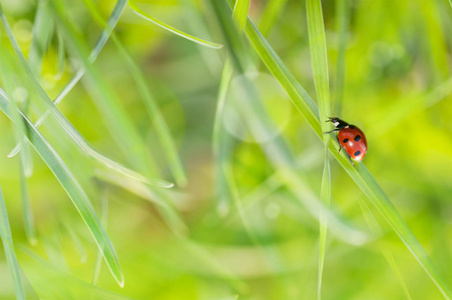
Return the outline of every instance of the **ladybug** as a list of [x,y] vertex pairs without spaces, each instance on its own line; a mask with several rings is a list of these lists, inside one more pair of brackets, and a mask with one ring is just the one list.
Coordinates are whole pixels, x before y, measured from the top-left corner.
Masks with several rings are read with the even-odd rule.
[[331,122],[337,128],[325,133],[338,132],[338,140],[340,144],[339,153],[342,147],[349,154],[352,159],[358,162],[362,160],[366,153],[367,149],[367,141],[365,136],[363,132],[359,128],[354,125],[349,124],[341,119],[333,117],[326,121]]

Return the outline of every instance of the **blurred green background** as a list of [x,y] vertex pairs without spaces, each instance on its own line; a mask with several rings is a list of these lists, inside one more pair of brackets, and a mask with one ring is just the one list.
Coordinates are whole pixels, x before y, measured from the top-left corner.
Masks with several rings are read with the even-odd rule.
[[[105,264],[100,267],[97,246],[67,194],[38,154],[32,149],[33,173],[26,181],[36,233],[36,244],[26,235],[18,157],[6,158],[16,144],[13,125],[7,117],[0,115],[0,185],[3,192],[24,288],[31,299],[317,299],[319,231],[318,211],[324,154],[323,145],[248,43],[243,50],[248,58],[244,74],[234,73],[225,94],[220,93],[223,67],[228,64],[228,42],[210,0],[141,0],[135,4],[151,16],[196,37],[225,45],[217,50],[191,42],[139,17],[127,4],[114,30],[116,42],[108,41],[88,73],[69,92],[58,108],[77,130],[96,150],[122,165],[149,176],[176,183],[172,189],[158,188],[112,172],[84,153],[51,115],[39,129],[81,184],[102,221],[116,250],[125,281],[123,289],[116,283]],[[449,288],[452,284],[452,102],[452,6],[447,0],[331,0],[322,2],[329,66],[330,90],[334,115],[360,127],[366,133],[369,149],[363,162],[388,196],[434,262]],[[337,218],[329,224],[322,284],[322,299],[442,299],[442,295],[397,235],[338,163],[331,157],[332,214]],[[58,14],[49,0],[0,1],[5,15],[20,46],[42,88],[53,100],[80,68],[87,57],[105,27],[99,21],[109,19],[116,1],[56,1],[65,15]],[[281,0],[251,1],[249,15],[303,88],[316,100],[308,38],[305,1]],[[28,85],[3,27],[0,32],[3,61],[10,61],[11,69],[2,71],[1,87],[12,81],[9,91],[33,122],[46,110]],[[165,147],[134,77],[134,71],[148,89],[166,123],[173,141],[186,175],[175,176]],[[268,162],[279,155],[271,146],[274,141],[284,141],[299,182],[288,183],[277,164]],[[0,299],[14,299],[13,281],[2,253],[0,263]],[[257,101],[266,116],[263,132],[245,102]],[[70,43],[72,38],[60,23],[67,20],[82,44]],[[250,81],[256,92],[252,101],[241,83]],[[39,7],[47,12],[38,20]],[[217,107],[222,94],[224,106]],[[372,215],[381,227],[374,227]],[[162,198],[167,205],[155,204]]]

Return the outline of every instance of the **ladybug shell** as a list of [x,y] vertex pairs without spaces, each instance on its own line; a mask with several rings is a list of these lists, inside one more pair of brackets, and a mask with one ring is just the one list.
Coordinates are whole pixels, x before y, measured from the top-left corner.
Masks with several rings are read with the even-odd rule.
[[340,144],[350,156],[353,159],[358,162],[362,160],[366,153],[367,149],[367,141],[365,136],[363,132],[357,127],[353,125],[349,125],[339,131],[338,136],[338,140]]

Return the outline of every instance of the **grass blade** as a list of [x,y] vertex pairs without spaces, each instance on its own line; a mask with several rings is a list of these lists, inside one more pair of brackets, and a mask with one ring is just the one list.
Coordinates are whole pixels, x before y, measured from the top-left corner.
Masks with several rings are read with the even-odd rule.
[[[387,196],[367,169],[362,162],[353,168],[348,157],[343,153],[336,153],[339,146],[338,142],[333,140],[329,146],[331,153],[350,176],[377,208],[428,274],[441,292],[448,299],[452,297],[447,285],[435,266],[413,233],[392,204]],[[317,135],[322,139],[322,132],[318,112],[318,108],[306,92],[296,80],[250,19],[248,21],[245,31],[248,38],[258,55],[276,79],[286,91],[295,106],[304,117]]]
[[[120,286],[124,286],[124,278],[120,268],[116,253],[110,240],[99,220],[86,194],[64,162],[27,117],[21,113],[21,121],[24,123],[29,134],[27,138],[58,180],[74,204],[95,240],[104,257],[106,263],[115,279]],[[4,92],[0,93],[0,109],[12,120],[12,115],[11,111],[12,107]]]
[[28,56],[30,67],[35,76],[39,76],[41,70],[43,57],[52,37],[54,30],[54,21],[49,9],[49,0],[45,0],[40,2],[39,0],[32,32],[32,40]]
[[[146,106],[149,116],[152,121],[166,157],[170,165],[170,168],[178,185],[181,186],[185,186],[187,182],[186,175],[177,151],[175,143],[168,128],[168,126],[150,90],[142,72],[115,34],[112,32],[111,39],[118,49],[120,54],[123,58],[130,70],[130,73],[136,83],[138,91],[142,98]],[[84,0],[91,14],[98,24],[104,27],[108,26],[95,8],[91,0]]]
[[344,94],[345,68],[345,56],[347,40],[348,25],[349,11],[349,0],[337,0],[336,3],[337,10],[337,14],[338,40],[338,48],[336,70],[335,94],[334,107],[334,111],[336,116],[341,116],[341,105],[343,100]]
[[234,7],[233,12],[233,18],[236,22],[238,30],[241,33],[244,29],[246,25],[248,14],[250,4],[250,0],[237,0]]
[[134,2],[130,1],[129,2],[129,6],[136,14],[149,21],[162,28],[182,37],[189,40],[204,46],[216,49],[220,49],[223,45],[207,41],[204,40],[193,36],[183,32],[175,28],[156,19],[138,7]]
[[27,185],[25,173],[23,169],[22,163],[20,163],[19,169],[20,183],[22,202],[22,211],[24,219],[24,227],[26,236],[30,244],[33,245],[37,244],[37,238],[36,231],[33,214],[30,202]]
[[[320,120],[328,120],[328,117],[331,116],[331,107],[329,91],[329,80],[328,67],[327,50],[322,9],[320,0],[307,0],[306,4],[307,8],[307,18],[309,38],[309,43],[311,55],[313,74],[317,98],[318,100]],[[329,208],[331,204],[331,180],[328,150],[330,136],[326,134],[322,136],[325,149],[325,157],[320,196],[322,202]],[[322,277],[324,264],[325,249],[327,234],[328,219],[320,211],[319,221],[320,225],[319,244],[319,262],[318,279],[317,298],[320,300],[321,298]],[[323,132],[329,131],[329,123],[324,122],[320,122]]]
[[25,294],[20,276],[20,268],[15,254],[13,241],[6,208],[4,200],[3,195],[0,188],[0,234],[3,244],[6,259],[10,273],[12,277],[14,288],[16,296],[16,299],[26,299]]

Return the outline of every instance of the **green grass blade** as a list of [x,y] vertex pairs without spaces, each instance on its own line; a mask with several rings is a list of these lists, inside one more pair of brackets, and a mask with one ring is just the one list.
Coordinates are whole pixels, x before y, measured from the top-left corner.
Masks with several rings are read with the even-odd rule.
[[[152,121],[170,167],[176,181],[179,186],[185,186],[187,182],[187,178],[176,148],[175,143],[168,128],[167,124],[150,90],[142,72],[133,59],[113,32],[111,38],[130,70],[130,73],[136,83],[138,91],[142,98],[146,106],[149,116]],[[84,0],[93,18],[102,26],[108,26],[99,14],[91,0]]]
[[39,3],[36,12],[34,24],[32,31],[32,40],[28,56],[30,67],[35,76],[39,76],[41,70],[43,57],[52,37],[54,30],[54,24],[52,15],[49,9],[49,1],[47,0],[37,2]]
[[347,39],[349,12],[349,0],[336,0],[337,14],[338,42],[338,48],[336,68],[335,96],[334,101],[334,112],[336,116],[341,116],[341,105],[343,100],[344,94],[345,70],[345,58]]
[[1,189],[0,190],[0,235],[2,240],[5,253],[6,260],[11,274],[15,292],[16,296],[16,299],[26,299],[25,294],[20,276],[20,268],[15,254],[14,247],[6,207]]
[[[349,175],[367,196],[389,223],[394,230],[412,253],[446,298],[452,297],[447,285],[435,266],[413,233],[392,204],[389,199],[362,162],[355,167],[352,166],[348,157],[343,153],[336,153],[339,146],[338,142],[333,140],[330,144],[329,148],[332,154]],[[249,19],[245,31],[248,38],[257,53],[263,62],[285,90],[290,97],[295,106],[304,117],[317,135],[321,138],[322,134],[318,112],[318,108],[306,92],[296,80],[250,19]]]
[[270,31],[274,26],[278,19],[281,15],[285,6],[286,6],[287,0],[269,0],[267,3],[263,13],[262,16],[259,26],[261,33],[265,36],[267,36]]
[[233,12],[233,16],[232,16],[235,21],[237,25],[238,31],[241,32],[243,31],[246,25],[248,14],[250,4],[250,0],[237,0],[234,7]]
[[37,244],[37,236],[36,231],[33,214],[30,202],[27,185],[25,173],[23,169],[22,162],[19,167],[20,185],[21,190],[22,206],[22,210],[24,221],[24,227],[26,236],[30,244],[33,245]]
[[[320,0],[307,0],[306,4],[307,10],[307,18],[309,38],[309,42],[314,80],[319,109],[320,120],[327,120],[331,115],[331,107],[329,89],[329,77],[328,68],[327,49],[322,9]],[[320,196],[322,202],[328,207],[330,207],[331,201],[331,182],[328,148],[330,136],[327,134],[322,136],[325,149],[325,157]],[[324,264],[325,250],[328,221],[326,217],[322,213],[319,217],[320,224],[319,247],[319,262],[318,279],[317,298],[320,300],[321,298],[322,277]],[[329,123],[325,122],[320,122],[323,132],[329,131]]]
[[223,130],[222,125],[225,105],[228,91],[234,71],[230,60],[228,59],[223,67],[217,99],[217,106],[215,114],[212,142],[214,155],[218,162],[216,165],[218,200],[217,208],[221,215],[225,215],[229,211],[230,205],[230,198],[227,194],[226,190],[228,189],[224,174],[223,165],[227,162],[231,152],[231,137]]
[[65,63],[65,49],[64,42],[61,30],[58,27],[57,30],[57,72],[55,76],[54,75],[55,80],[59,80],[61,78],[64,71]]
[[[324,266],[325,253],[327,234],[328,224],[328,220],[327,216],[320,212],[319,221],[320,228],[319,237],[319,256],[318,279],[317,298],[321,299],[322,278]],[[325,204],[328,209],[331,205],[331,179],[329,159],[328,150],[326,149],[322,179],[321,184],[321,188],[320,197],[321,201]]]
[[[108,194],[106,189],[100,199],[100,215],[101,221],[105,228],[106,230],[108,226]],[[93,285],[97,285],[100,275],[100,273],[102,265],[102,254],[99,250],[96,256],[96,257],[93,275],[92,282]]]
[[188,34],[181,31],[169,25],[162,22],[151,16],[147,13],[138,7],[134,2],[130,1],[129,2],[129,6],[136,14],[162,28],[182,37],[189,40],[204,46],[216,49],[220,49],[223,45],[207,41]]
[[[120,286],[124,286],[124,280],[115,251],[111,242],[100,222],[86,194],[64,162],[27,117],[21,114],[22,119],[29,134],[27,138],[58,180],[74,204],[95,240],[99,248],[102,252],[106,263],[110,270],[113,276]],[[0,109],[12,120],[12,114],[11,112],[12,106],[3,91],[0,95]]]
[[[402,275],[392,254],[390,250],[385,247],[382,243],[378,243],[380,250],[398,279],[400,283],[402,289],[406,297],[410,300],[412,299],[408,289]],[[382,230],[369,207],[365,202],[365,201],[360,198],[359,201],[360,206],[367,223],[372,233],[377,237],[382,235]]]

